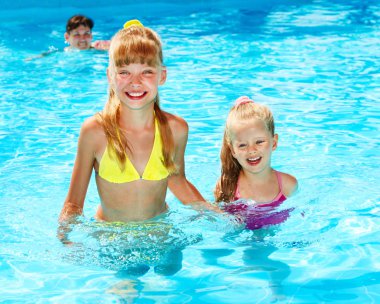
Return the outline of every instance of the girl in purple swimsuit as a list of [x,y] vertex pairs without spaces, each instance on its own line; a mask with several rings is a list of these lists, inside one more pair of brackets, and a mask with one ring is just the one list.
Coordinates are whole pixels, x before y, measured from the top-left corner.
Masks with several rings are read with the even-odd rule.
[[230,111],[227,119],[221,152],[221,176],[216,185],[214,193],[216,202],[223,202],[222,206],[224,210],[241,218],[245,221],[247,228],[253,230],[269,225],[278,224],[286,220],[289,215],[290,209],[276,211],[277,207],[297,190],[298,184],[296,178],[289,174],[274,170],[271,166],[271,154],[277,148],[278,136],[275,132],[273,115],[268,107],[254,102],[246,96],[237,99]]

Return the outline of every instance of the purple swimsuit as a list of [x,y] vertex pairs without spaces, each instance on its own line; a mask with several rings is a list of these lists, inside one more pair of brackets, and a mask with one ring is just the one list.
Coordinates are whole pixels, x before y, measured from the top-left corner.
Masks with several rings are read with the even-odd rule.
[[246,228],[252,230],[259,229],[265,226],[279,224],[285,221],[289,216],[289,214],[294,208],[276,211],[276,207],[280,206],[282,202],[286,201],[286,197],[282,191],[282,183],[281,176],[279,172],[275,171],[278,183],[280,190],[277,196],[270,202],[257,205],[258,204],[252,204],[251,201],[242,199],[241,198],[238,184],[234,196],[234,202],[229,203],[224,206],[224,210],[234,215],[238,215],[240,217],[244,220],[246,224]]

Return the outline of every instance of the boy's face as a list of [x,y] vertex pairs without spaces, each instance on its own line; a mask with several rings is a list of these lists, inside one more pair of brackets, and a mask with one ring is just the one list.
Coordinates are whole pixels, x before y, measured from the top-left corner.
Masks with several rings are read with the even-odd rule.
[[72,30],[68,33],[66,32],[64,36],[66,41],[70,44],[70,46],[77,49],[84,50],[89,49],[91,46],[92,37],[92,33],[90,28],[86,26],[81,25],[77,28]]

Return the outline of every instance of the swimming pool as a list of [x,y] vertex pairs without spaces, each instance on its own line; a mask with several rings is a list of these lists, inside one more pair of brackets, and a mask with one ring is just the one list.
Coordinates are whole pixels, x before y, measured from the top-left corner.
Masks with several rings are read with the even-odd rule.
[[[196,2],[187,5],[162,2],[158,7],[140,4],[84,8],[61,4],[40,9],[34,3],[29,7],[8,8],[0,13],[1,94],[0,99],[0,204],[2,215],[0,222],[0,302],[12,303],[269,303],[275,300],[281,303],[375,303],[380,302],[379,205],[380,201],[379,172],[380,161],[379,19],[380,4],[375,1],[321,1],[270,1],[238,4],[211,2]],[[164,109],[182,116],[189,122],[190,132],[186,155],[187,175],[207,199],[212,200],[212,190],[219,173],[219,153],[224,121],[232,101],[243,94],[270,106],[274,113],[280,146],[273,155],[273,167],[297,176],[300,184],[299,192],[284,203],[284,208],[295,208],[288,220],[279,226],[252,232],[238,229],[233,222],[211,214],[202,215],[181,205],[169,192],[168,200],[171,210],[165,220],[141,226],[133,225],[100,224],[90,220],[99,201],[94,180],[90,183],[84,215],[70,236],[76,245],[65,247],[56,239],[57,218],[68,189],[79,129],[83,120],[102,108],[107,96],[106,54],[99,52],[68,53],[56,52],[44,58],[28,61],[23,60],[51,48],[63,49],[63,36],[66,19],[79,11],[95,19],[94,35],[96,39],[107,39],[128,19],[136,17],[159,33],[164,43],[164,55],[168,70],[168,81],[161,89],[160,95]],[[136,272],[131,274],[125,271],[125,265],[136,265]]]

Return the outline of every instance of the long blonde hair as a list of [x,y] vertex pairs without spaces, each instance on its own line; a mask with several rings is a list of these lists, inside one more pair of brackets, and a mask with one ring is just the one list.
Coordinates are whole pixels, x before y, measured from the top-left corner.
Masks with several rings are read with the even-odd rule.
[[[140,26],[130,26],[130,27],[119,30],[111,40],[109,52],[109,69],[114,72],[117,67],[134,63],[148,64],[150,66],[161,67],[163,64],[163,58],[162,47],[159,36],[152,30],[146,27]],[[111,86],[109,86],[109,95],[108,100],[103,110],[96,115],[97,120],[102,126],[105,132],[107,138],[108,146],[112,147],[120,164],[122,169],[124,169],[126,158],[126,149],[132,152],[125,136],[121,130],[119,125],[120,113],[120,102]],[[167,118],[164,113],[160,108],[158,94],[157,94],[154,105],[155,116],[159,122],[159,126],[162,142],[163,163],[170,173],[176,172],[174,161],[174,140]]]
[[219,183],[214,192],[214,195],[216,202],[229,202],[233,200],[237,185],[239,174],[242,168],[238,161],[233,157],[231,149],[232,149],[231,134],[231,128],[235,122],[256,119],[263,121],[268,131],[269,131],[273,137],[275,133],[274,119],[271,111],[267,106],[256,103],[249,99],[244,97],[242,102],[240,97],[236,102],[235,105],[231,108],[227,118],[222,144],[220,156],[221,162],[221,175]]

